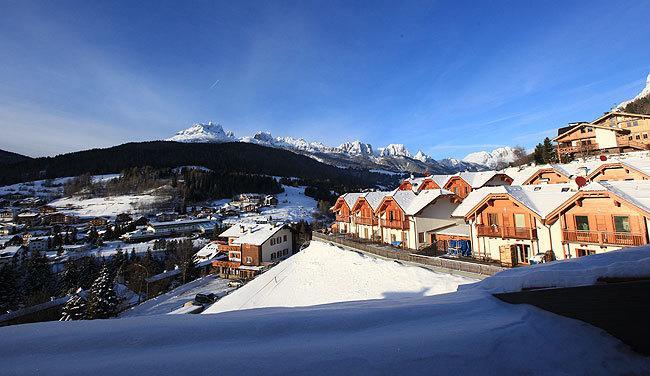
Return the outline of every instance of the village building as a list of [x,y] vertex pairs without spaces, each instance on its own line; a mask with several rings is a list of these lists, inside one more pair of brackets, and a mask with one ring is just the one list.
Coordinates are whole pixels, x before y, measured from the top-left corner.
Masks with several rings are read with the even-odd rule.
[[433,189],[443,189],[448,190],[454,193],[463,200],[473,190],[488,186],[493,186],[508,185],[512,184],[513,179],[505,173],[496,171],[481,171],[479,172],[464,172],[448,175],[433,175],[421,178],[413,178],[405,179],[399,186],[398,190],[411,190],[416,192]]
[[594,182],[580,189],[575,183],[528,186],[513,186],[482,189],[474,192],[454,211],[453,215],[462,217],[469,223],[473,257],[498,261],[507,266],[529,264],[533,261],[565,259],[615,250],[628,246],[648,244],[647,223],[650,204],[650,181],[640,181]]
[[21,245],[11,245],[0,249],[0,268],[6,264],[19,261],[19,259],[26,251],[25,247]]
[[31,236],[27,238],[26,246],[29,252],[37,252],[48,251],[50,248],[50,236]]
[[552,140],[557,142],[557,153],[560,161],[593,154],[616,154],[629,151],[642,150],[647,150],[650,143],[648,136],[650,132],[650,115],[634,114],[615,111],[611,111],[591,122],[585,122],[573,123],[558,130],[558,136]]
[[228,255],[227,261],[215,261],[211,264],[221,276],[228,278],[251,278],[260,273],[267,267],[288,257],[293,254],[293,233],[287,225],[263,223],[255,224],[239,223],[222,232],[218,237],[227,239],[227,243],[218,245],[218,249]]
[[178,218],[178,214],[174,212],[162,212],[164,213],[160,213],[156,214],[156,221],[161,222],[167,222],[174,221]]
[[96,227],[102,227],[108,224],[108,219],[103,217],[95,217],[91,219],[90,218],[89,223],[90,225]]
[[416,250],[431,245],[432,237],[427,237],[427,233],[440,228],[448,226],[456,222],[451,219],[451,214],[461,201],[454,193],[444,190],[426,190],[416,193],[411,190],[398,190],[387,193],[381,201],[376,211],[379,219],[380,231],[380,241],[394,246]]
[[353,193],[346,193],[339,197],[332,208],[329,209],[335,214],[335,221],[333,227],[333,231],[344,234],[349,233],[355,233],[356,229],[355,224],[351,222],[351,216],[352,208],[362,193],[355,192]]
[[351,208],[350,223],[354,225],[355,234],[362,239],[367,239],[377,241],[381,240],[379,217],[377,210],[381,202],[388,192],[375,191],[377,192],[366,192],[361,194]]
[[0,212],[0,222],[6,223],[15,221],[16,214],[15,210],[11,209],[6,209],[1,211]]
[[28,226],[33,226],[39,223],[40,223],[40,215],[39,213],[29,212],[22,212],[17,215],[15,221],[18,224],[22,224]]

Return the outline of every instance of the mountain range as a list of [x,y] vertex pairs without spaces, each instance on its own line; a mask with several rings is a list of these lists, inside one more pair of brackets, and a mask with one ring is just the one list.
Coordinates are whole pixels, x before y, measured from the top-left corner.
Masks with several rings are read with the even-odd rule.
[[285,149],[308,156],[321,162],[343,168],[360,168],[374,171],[443,174],[452,173],[460,171],[478,171],[496,167],[514,161],[513,149],[509,147],[500,148],[490,153],[484,152],[471,154],[462,160],[449,158],[440,160],[435,160],[419,149],[414,155],[402,144],[391,144],[376,149],[370,144],[357,140],[344,143],[338,146],[328,146],[321,142],[308,141],[302,138],[286,137],[276,137],[268,132],[258,132],[251,136],[237,137],[230,131],[225,131],[221,125],[210,122],[206,123],[197,123],[167,139],[167,141],[172,141],[190,143],[215,143],[238,142],[252,143],[270,147]]

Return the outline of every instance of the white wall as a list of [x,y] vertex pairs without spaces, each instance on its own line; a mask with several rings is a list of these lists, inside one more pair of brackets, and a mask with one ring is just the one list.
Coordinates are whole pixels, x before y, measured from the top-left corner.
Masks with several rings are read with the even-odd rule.
[[[293,242],[292,235],[291,231],[287,228],[283,228],[277,232],[273,237],[274,238],[280,237],[282,242],[271,245],[271,238],[267,239],[262,245],[262,255],[261,262],[265,262],[276,261],[276,259],[271,260],[271,254],[286,249],[288,250],[288,254],[280,257],[286,257],[290,256],[293,252]],[[285,234],[287,236],[287,240],[285,242],[284,239]]]
[[599,148],[604,149],[609,148],[613,148],[617,147],[617,140],[615,131],[611,130],[604,129],[598,128],[594,128],[596,140]]

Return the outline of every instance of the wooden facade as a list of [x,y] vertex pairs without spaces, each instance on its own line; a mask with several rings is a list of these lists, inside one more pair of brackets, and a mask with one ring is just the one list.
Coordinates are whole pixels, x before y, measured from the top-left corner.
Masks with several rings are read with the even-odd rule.
[[611,181],[634,180],[650,180],[650,176],[645,173],[618,162],[614,163],[608,163],[600,166],[589,174],[588,180],[593,181]]
[[466,198],[472,190],[471,185],[459,176],[454,176],[449,179],[447,183],[445,184],[444,188],[452,192],[462,199]]
[[541,169],[536,172],[523,183],[523,185],[526,185],[551,184],[568,183],[571,179],[563,173],[556,170],[552,168],[547,168],[545,169]]

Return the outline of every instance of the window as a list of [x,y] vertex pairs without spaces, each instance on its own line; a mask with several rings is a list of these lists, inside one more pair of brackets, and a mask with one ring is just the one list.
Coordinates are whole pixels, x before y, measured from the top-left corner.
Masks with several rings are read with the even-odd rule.
[[633,124],[634,127],[638,126],[638,121],[634,121]]
[[575,221],[576,229],[580,231],[589,231],[589,225],[588,216],[577,215],[576,217],[575,215]]
[[392,211],[390,211],[388,212],[389,216],[389,221],[393,221],[394,219],[394,212]]
[[633,140],[633,138],[634,137],[630,136],[629,135],[628,140]]
[[271,256],[271,260],[275,259],[276,255],[275,253],[271,253],[270,258]]
[[593,250],[580,249],[576,249],[576,253],[577,257],[581,257],[590,255],[595,254],[595,251]]
[[631,124],[632,123],[628,121],[626,124],[626,125],[628,128],[632,126]]
[[491,226],[498,226],[499,222],[498,221],[498,214],[494,213],[488,213],[487,215],[488,225]]
[[282,251],[283,255],[288,255],[288,249],[285,249]]
[[418,241],[419,243],[423,243],[425,242],[424,238],[425,240],[424,232],[419,232],[418,235]]
[[520,244],[516,244],[515,247],[518,260],[518,262],[523,263],[529,263],[530,246],[528,245]]
[[248,256],[247,258],[246,256],[246,263],[252,263],[252,257]]
[[270,243],[272,246],[275,245],[275,238],[271,238]]
[[391,243],[395,243],[396,242],[396,238],[395,234],[391,234],[390,236],[391,240]]
[[284,235],[283,238],[283,239],[286,243],[287,239],[287,235]]
[[640,138],[641,138],[639,134],[636,134],[635,137],[636,140],[640,140]]
[[465,187],[465,194],[468,194],[469,192],[469,188],[467,187]]
[[569,187],[563,187],[561,190],[561,192],[565,192],[569,191]]
[[514,219],[515,227],[518,228],[525,228],[525,218],[524,214],[519,213],[515,213],[517,214],[514,214]]
[[453,190],[454,193],[457,194],[458,194],[458,187],[454,187]]
[[630,226],[629,217],[627,216],[614,216],[614,221],[615,231],[617,232],[621,232],[628,233],[631,231]]
[[643,139],[647,139],[648,137],[648,133],[644,132],[643,135]]
[[538,186],[534,188],[534,191],[538,191],[542,189],[540,188],[542,187]]

